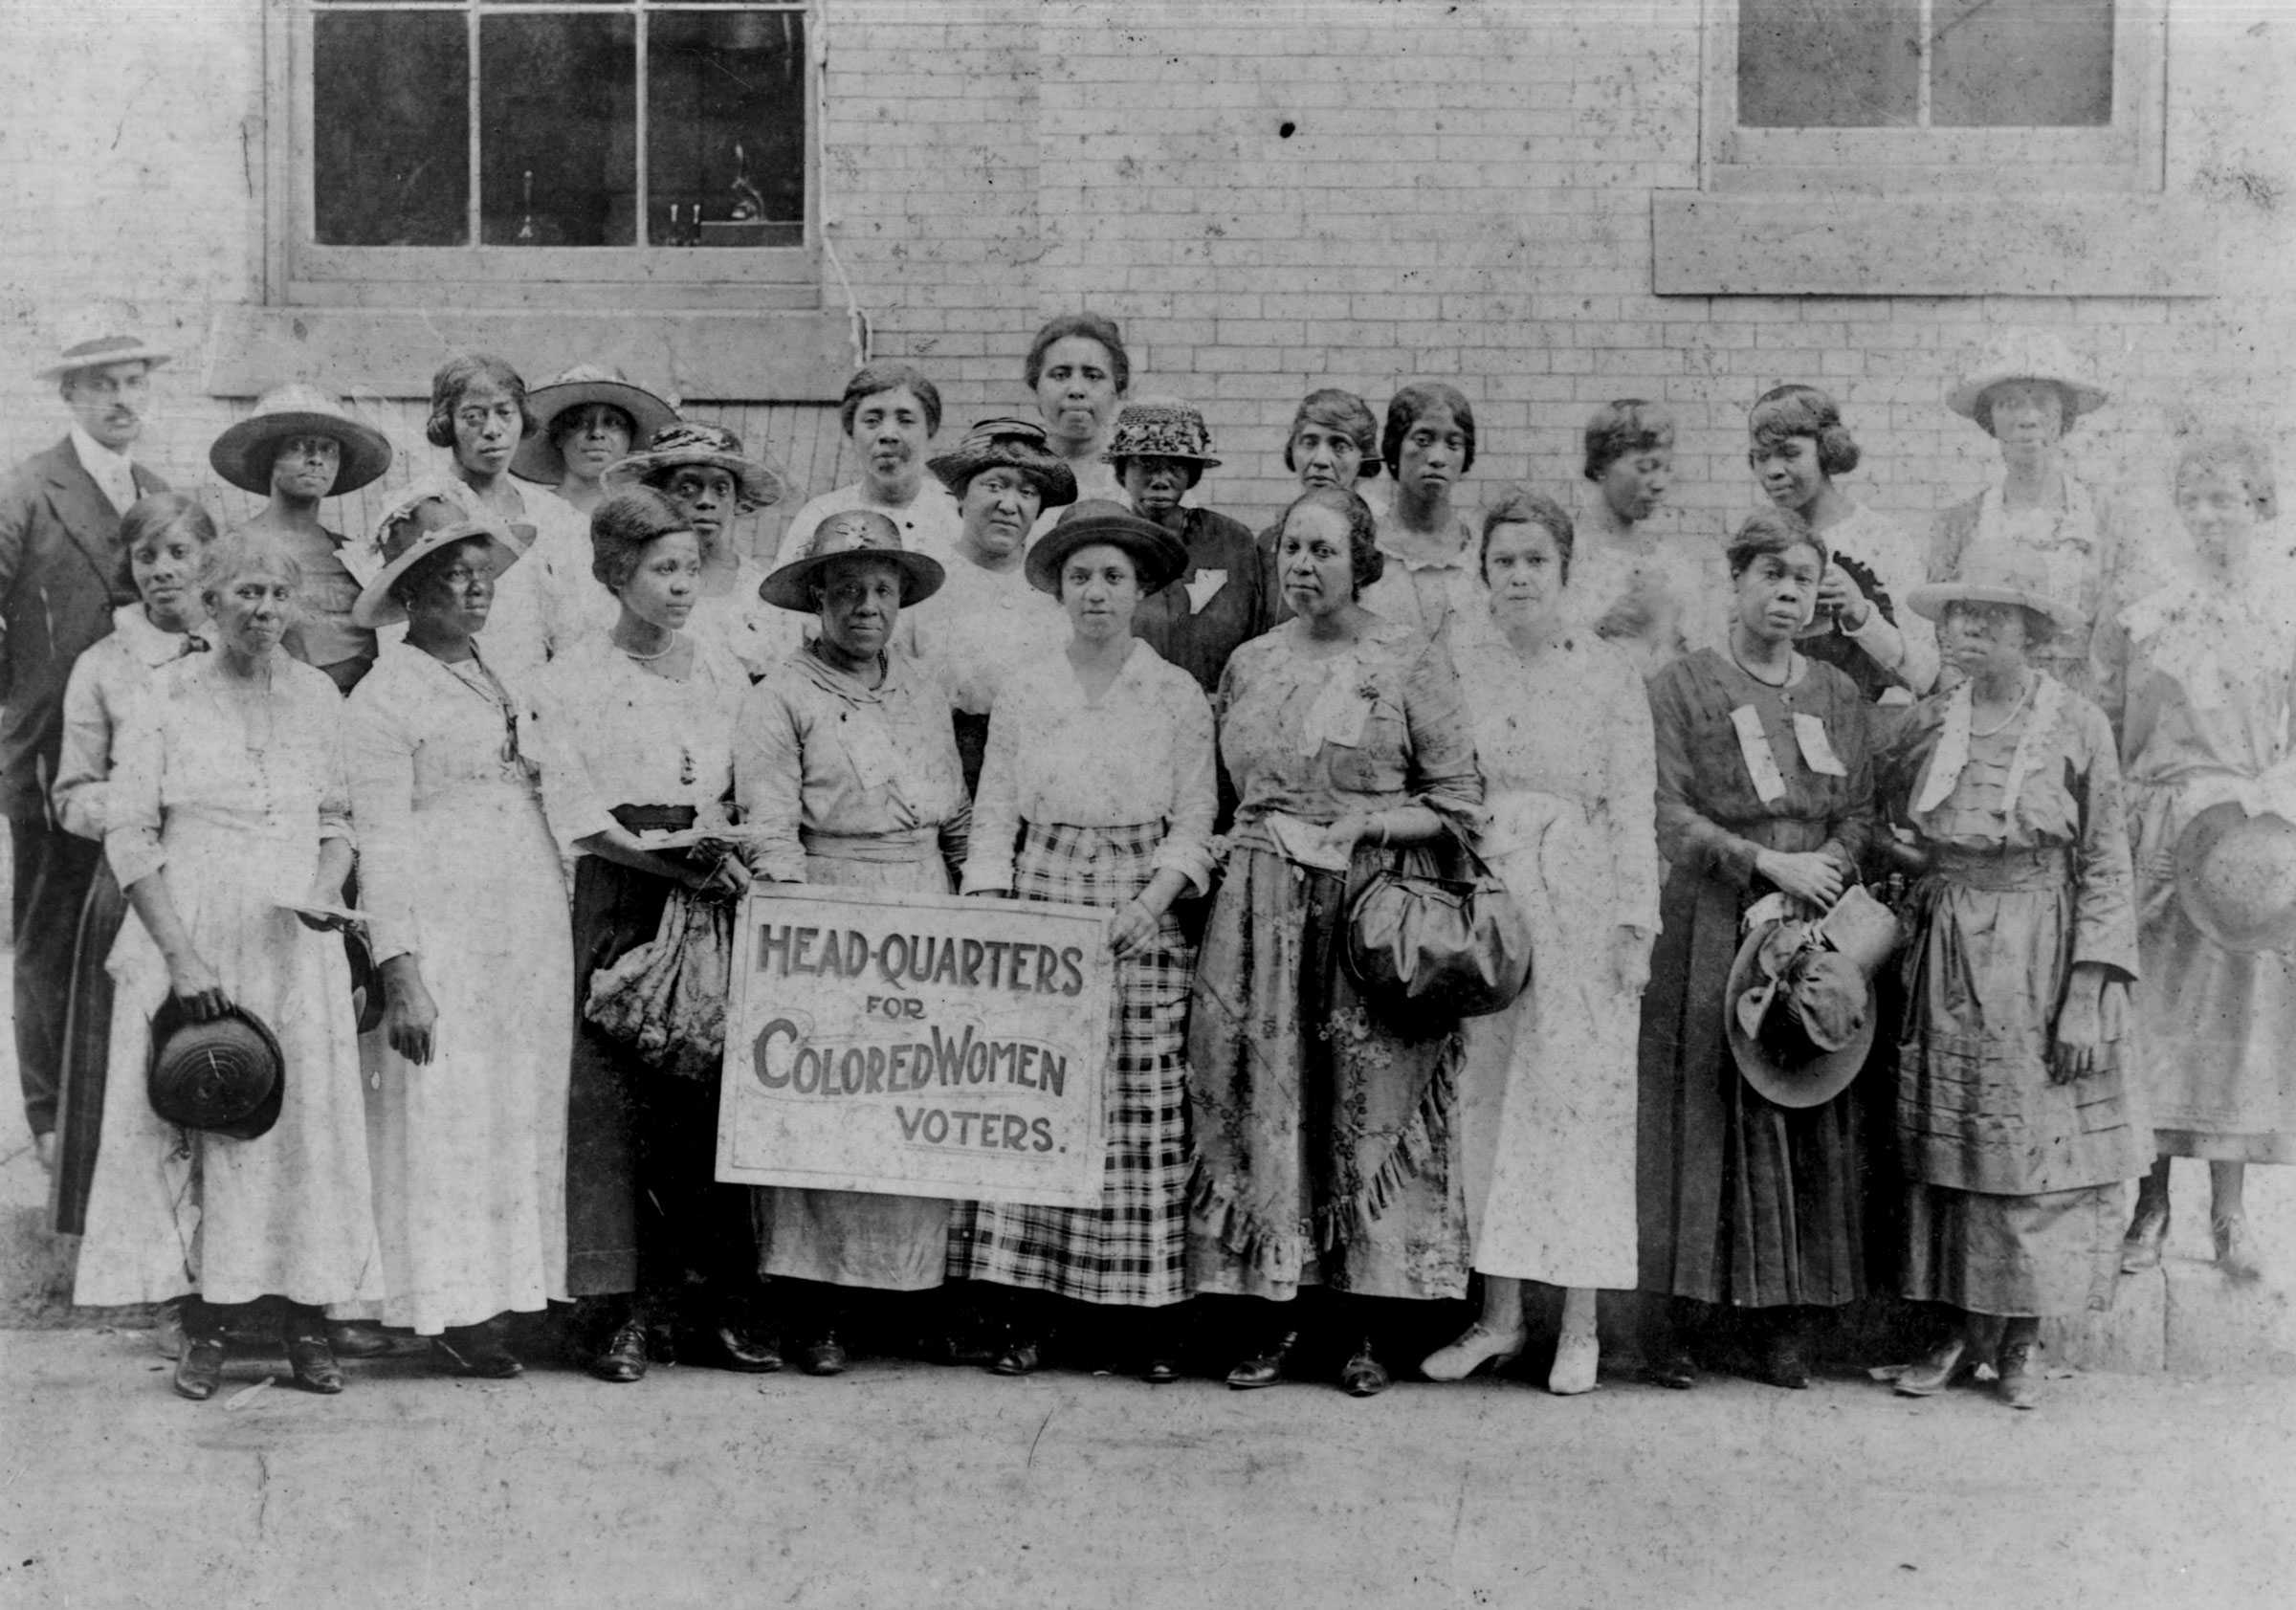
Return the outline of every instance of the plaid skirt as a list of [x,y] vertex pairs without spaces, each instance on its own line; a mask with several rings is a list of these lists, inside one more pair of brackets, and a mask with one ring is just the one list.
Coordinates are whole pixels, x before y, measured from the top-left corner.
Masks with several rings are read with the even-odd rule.
[[[1168,912],[1152,945],[1117,962],[1106,1087],[1107,1148],[1101,1203],[1095,1209],[985,1202],[962,1204],[951,1226],[949,1275],[1047,1291],[1093,1303],[1164,1306],[1183,1299],[1187,1184],[1190,1167],[1185,1063],[1185,1024],[1196,952]],[[1161,822],[1110,828],[1026,823],[1015,861],[1015,894],[1022,899],[1097,907],[1117,907],[1147,887],[1165,830]]]

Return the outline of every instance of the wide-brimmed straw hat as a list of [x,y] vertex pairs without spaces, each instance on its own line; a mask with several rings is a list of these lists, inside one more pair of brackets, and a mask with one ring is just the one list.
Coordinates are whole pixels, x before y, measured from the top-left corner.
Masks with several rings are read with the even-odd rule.
[[2179,836],[2174,853],[2175,889],[2182,910],[2195,928],[2223,949],[2244,953],[2289,949],[2296,941],[2296,825],[2271,811],[2250,816],[2239,803],[2226,801],[2200,812]]
[[55,359],[35,372],[43,380],[59,379],[75,371],[139,360],[154,366],[168,363],[174,354],[137,336],[121,333],[108,333],[62,346]]
[[1048,434],[1040,423],[1007,416],[977,421],[952,450],[930,459],[927,466],[952,494],[960,498],[972,479],[990,468],[1010,467],[1028,474],[1040,488],[1043,508],[1065,506],[1076,501],[1079,490],[1070,465],[1049,450]]
[[666,427],[677,422],[676,410],[664,399],[628,381],[617,370],[584,364],[568,369],[552,382],[528,393],[528,406],[539,427],[522,438],[509,467],[520,478],[552,486],[563,480],[566,472],[563,452],[553,439],[554,421],[567,410],[589,404],[605,404],[622,410],[632,423],[631,443],[647,442]]
[[1758,923],[1747,934],[1733,963],[1723,995],[1726,1036],[1741,1074],[1756,1092],[1777,1106],[1799,1109],[1821,1105],[1848,1087],[1864,1065],[1875,1040],[1878,1016],[1871,981],[1899,942],[1896,917],[1861,887],[1853,886],[1821,920],[1775,918]]
[[1906,599],[1912,611],[1933,621],[1942,619],[1949,606],[1956,602],[2018,605],[2044,615],[2064,632],[2077,629],[2083,618],[2077,608],[2050,595],[2048,571],[2043,556],[2010,540],[1989,540],[1972,542],[1963,552],[1956,579],[1913,587]]
[[1115,545],[1132,556],[1143,598],[1168,585],[1187,568],[1185,545],[1156,522],[1137,517],[1112,500],[1094,499],[1078,502],[1067,510],[1049,531],[1031,543],[1025,560],[1026,580],[1040,591],[1057,595],[1059,575],[1069,557],[1083,547],[1097,544]]
[[534,525],[509,524],[475,518],[441,496],[419,497],[397,516],[386,518],[383,539],[384,567],[364,586],[350,612],[355,625],[373,629],[406,619],[406,607],[390,595],[393,583],[427,558],[446,547],[473,538],[487,538],[499,574],[522,557],[536,535]]
[[902,576],[902,607],[918,603],[938,592],[945,579],[945,570],[937,561],[903,547],[898,528],[891,518],[875,511],[848,509],[826,518],[816,529],[805,554],[770,573],[759,586],[761,599],[779,607],[811,615],[816,611],[810,589],[826,573],[840,562],[857,556],[894,564]]
[[202,1023],[189,1022],[179,1000],[170,994],[151,1019],[145,1095],[155,1114],[168,1123],[244,1140],[258,1138],[276,1125],[283,1105],[286,1062],[273,1029],[254,1013],[234,1003],[223,1016]]
[[735,478],[739,507],[745,513],[779,502],[788,492],[788,478],[765,456],[747,453],[738,434],[723,427],[677,420],[654,431],[646,448],[609,466],[602,480],[607,487],[618,489],[643,484],[658,473],[687,466],[715,467],[728,472]]
[[248,492],[268,496],[272,492],[271,468],[279,445],[294,437],[318,436],[335,440],[341,451],[340,468],[328,496],[343,496],[372,483],[388,469],[394,453],[384,432],[358,420],[327,395],[307,385],[292,384],[273,390],[258,400],[253,412],[226,429],[210,447],[210,467],[227,482]]
[[2018,380],[2041,381],[2058,386],[2066,401],[2064,424],[2068,427],[2080,416],[2100,408],[2109,400],[2109,393],[2093,380],[2058,339],[2046,335],[2024,335],[1998,343],[1948,390],[1945,400],[1950,410],[1976,421],[1987,393],[1995,387]]
[[1211,455],[1211,436],[1201,410],[1178,397],[1155,396],[1127,401],[1120,408],[1102,459],[1112,465],[1128,458],[1159,457],[1193,463],[1201,470],[1218,466],[1223,461]]

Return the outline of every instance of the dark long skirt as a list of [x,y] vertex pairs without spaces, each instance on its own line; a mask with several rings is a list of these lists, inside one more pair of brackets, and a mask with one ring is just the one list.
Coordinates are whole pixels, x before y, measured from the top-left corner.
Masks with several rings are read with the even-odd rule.
[[1791,1111],[1765,1100],[1740,1076],[1724,1036],[1724,991],[1749,893],[1679,869],[1667,878],[1642,1019],[1638,1130],[1639,1283],[1643,1290],[1739,1307],[1836,1306],[1857,1299],[1865,1289],[1857,1088],[1817,1108]]
[[57,1119],[58,1151],[51,1196],[52,1227],[57,1234],[83,1234],[88,1197],[96,1167],[107,1084],[113,993],[107,959],[129,907],[107,864],[99,867],[82,903],[72,953],[60,1069]]
[[755,1288],[756,1258],[747,1188],[718,1184],[714,1177],[718,1080],[683,1078],[647,1066],[631,1050],[580,1016],[591,975],[654,937],[673,883],[587,854],[577,861],[572,914],[577,1024],[569,1078],[566,1189],[568,1295],[578,1297],[637,1291],[667,1305],[691,1289],[735,1303]]

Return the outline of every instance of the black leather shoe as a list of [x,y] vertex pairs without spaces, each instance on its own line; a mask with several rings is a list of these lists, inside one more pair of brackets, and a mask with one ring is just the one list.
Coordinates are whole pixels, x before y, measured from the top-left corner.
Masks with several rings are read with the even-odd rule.
[[1258,1355],[1240,1361],[1225,1375],[1226,1385],[1235,1390],[1256,1389],[1275,1384],[1284,1378],[1289,1356],[1298,1343],[1297,1331],[1287,1331],[1270,1347]]
[[1698,1384],[1699,1375],[1697,1363],[1686,1350],[1671,1347],[1659,1353],[1645,1364],[1644,1375],[1650,1383],[1671,1390],[1691,1390]]
[[1341,1369],[1337,1382],[1351,1397],[1367,1398],[1383,1393],[1391,1383],[1389,1372],[1377,1357],[1371,1340],[1366,1337]]
[[1041,1365],[1041,1346],[1036,1340],[1021,1337],[1009,1338],[989,1366],[991,1373],[1004,1377],[1025,1377],[1035,1374]]
[[632,1319],[624,1323],[614,1331],[604,1348],[591,1360],[587,1368],[596,1378],[612,1383],[631,1383],[643,1378],[649,1366],[644,1321]]
[[364,1359],[385,1356],[394,1351],[395,1344],[391,1335],[376,1321],[331,1321],[326,1328],[326,1336],[331,1350],[337,1357]]
[[784,1368],[784,1357],[771,1339],[740,1326],[728,1323],[714,1326],[704,1333],[703,1360],[716,1367],[741,1373],[775,1373]]
[[826,1333],[806,1343],[800,1351],[800,1368],[806,1374],[819,1377],[836,1376],[845,1372],[849,1362],[847,1351],[832,1333]]
[[336,1395],[344,1389],[344,1376],[322,1329],[312,1329],[298,1334],[292,1330],[284,1333],[282,1338],[293,1379],[305,1390],[319,1395]]
[[1775,1387],[1791,1390],[1804,1390],[1810,1385],[1809,1372],[1799,1338],[1791,1335],[1777,1335],[1770,1339],[1754,1373],[1756,1378]]
[[477,1378],[509,1379],[520,1376],[523,1366],[507,1349],[498,1324],[486,1323],[475,1326],[451,1328],[431,1342],[432,1356],[452,1373]]
[[226,1356],[226,1345],[220,1334],[213,1335],[185,1338],[177,1357],[172,1382],[174,1390],[181,1396],[195,1401],[204,1401],[211,1398],[220,1386]]

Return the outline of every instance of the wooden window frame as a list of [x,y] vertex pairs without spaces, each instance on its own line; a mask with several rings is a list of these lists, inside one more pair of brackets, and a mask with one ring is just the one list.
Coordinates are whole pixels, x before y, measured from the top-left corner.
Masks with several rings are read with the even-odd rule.
[[2113,118],[2105,127],[2010,127],[1793,129],[1737,125],[1739,0],[1705,0],[1701,131],[1701,188],[1717,192],[1820,191],[1909,194],[1970,191],[2160,191],[2165,178],[2165,0],[2114,0]]
[[[265,204],[261,210],[265,301],[273,306],[744,311],[821,307],[820,265],[823,93],[822,19],[819,0],[805,0],[806,77],[805,246],[792,248],[528,247],[475,244],[453,247],[345,247],[318,245],[312,238],[313,197],[311,82],[314,0],[264,0]],[[742,0],[701,1],[710,9],[741,10]]]

